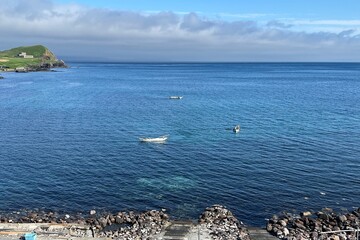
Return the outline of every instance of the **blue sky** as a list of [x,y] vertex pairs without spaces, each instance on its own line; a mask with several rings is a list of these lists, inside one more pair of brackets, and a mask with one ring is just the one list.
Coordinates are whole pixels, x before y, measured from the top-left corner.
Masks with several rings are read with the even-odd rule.
[[205,0],[156,0],[152,1],[146,0],[68,0],[56,0],[60,3],[76,3],[96,7],[102,7],[114,9],[141,11],[176,11],[183,12],[196,11],[205,13],[213,13],[222,12],[236,14],[240,13],[244,14],[253,13],[271,14],[296,17],[313,16],[320,18],[338,18],[340,19],[359,18],[360,2],[356,0],[345,0],[341,1],[337,0],[282,0],[254,0],[250,1],[228,0],[217,1]]
[[107,0],[2,0],[0,11],[0,27],[5,37],[0,38],[0,50],[19,45],[43,44],[48,46],[61,56],[68,59],[86,59],[97,54],[98,60],[111,61],[311,61],[360,61],[360,0],[304,0],[300,1],[290,0],[258,0],[246,1],[224,0],[220,1],[202,0]]
[[216,1],[206,0],[157,0],[153,1],[145,0],[109,0],[105,1],[99,0],[56,0],[60,3],[76,3],[94,7],[123,10],[140,11],[159,11],[190,12],[197,12],[209,17],[231,15],[262,15],[269,19],[274,18],[300,18],[313,19],[352,20],[359,19],[360,11],[360,1],[356,0],[267,0],[253,0],[249,1],[229,0]]

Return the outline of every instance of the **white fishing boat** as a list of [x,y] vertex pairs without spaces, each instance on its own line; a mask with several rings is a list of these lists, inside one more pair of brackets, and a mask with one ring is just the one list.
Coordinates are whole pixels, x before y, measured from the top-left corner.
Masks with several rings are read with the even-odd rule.
[[233,132],[238,133],[240,132],[240,125],[236,125],[233,129]]
[[184,97],[182,96],[170,96],[169,99],[181,99]]
[[142,142],[148,142],[161,143],[165,142],[168,138],[168,135],[163,135],[165,136],[162,136],[154,138],[147,137],[145,138],[140,138],[138,139]]

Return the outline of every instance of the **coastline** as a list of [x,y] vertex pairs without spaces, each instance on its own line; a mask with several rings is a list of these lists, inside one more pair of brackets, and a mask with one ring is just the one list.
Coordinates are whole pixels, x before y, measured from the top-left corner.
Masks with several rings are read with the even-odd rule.
[[49,72],[54,71],[51,69],[58,68],[69,68],[69,67],[64,61],[60,60],[57,61],[53,63],[49,63],[43,64],[36,66],[24,66],[13,68],[0,68],[0,73],[13,72],[19,73],[36,72]]
[[33,232],[42,237],[52,237],[49,239],[73,239],[77,238],[82,239],[163,239],[173,239],[165,237],[171,235],[171,231],[178,231],[181,227],[184,239],[190,239],[194,236],[201,233],[204,239],[239,239],[244,240],[257,239],[250,236],[265,230],[261,235],[268,235],[267,238],[290,239],[348,239],[355,236],[360,227],[360,208],[346,213],[337,213],[329,208],[325,208],[320,211],[313,212],[309,211],[302,212],[297,215],[285,213],[274,215],[266,222],[266,227],[258,228],[248,226],[234,216],[231,211],[221,205],[214,205],[205,209],[198,219],[180,221],[171,218],[165,209],[141,212],[129,211],[121,211],[117,213],[99,213],[95,210],[85,213],[71,214],[51,212],[26,210],[5,214],[0,212],[0,236],[13,236],[18,237],[28,232]]

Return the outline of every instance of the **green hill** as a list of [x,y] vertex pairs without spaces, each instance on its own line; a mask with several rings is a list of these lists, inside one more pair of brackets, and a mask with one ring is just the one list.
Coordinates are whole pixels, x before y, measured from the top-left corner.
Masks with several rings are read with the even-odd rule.
[[41,45],[37,45],[35,46],[23,47],[19,47],[8,50],[3,51],[1,52],[0,50],[0,56],[5,57],[17,57],[19,53],[24,52],[26,52],[28,56],[29,55],[33,55],[35,59],[36,58],[40,58],[44,56],[48,50],[47,48]]
[[[29,71],[33,71],[46,70],[53,67],[66,67],[63,61],[57,59],[56,57],[49,49],[42,45],[36,45],[34,46],[24,46],[11,49],[10,50],[0,51],[0,71],[11,71],[17,68],[24,68]],[[27,57],[25,58],[18,55],[21,53],[26,53]]]

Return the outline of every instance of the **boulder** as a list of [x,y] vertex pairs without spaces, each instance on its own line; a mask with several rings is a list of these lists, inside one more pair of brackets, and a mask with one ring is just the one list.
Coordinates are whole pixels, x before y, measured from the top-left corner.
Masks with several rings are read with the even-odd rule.
[[343,223],[343,222],[347,221],[347,217],[344,215],[339,215],[341,216],[337,216],[339,217],[337,218],[339,222]]
[[213,239],[239,239],[246,240],[250,239],[247,229],[244,227],[226,207],[219,205],[213,205],[213,206],[206,208],[204,212],[200,215],[199,219],[199,223],[208,229]]
[[286,228],[284,228],[283,231],[284,236],[288,236],[290,233],[288,229]]
[[330,218],[328,214],[322,213],[321,212],[318,216],[318,218],[325,221],[329,221]]
[[107,219],[103,217],[102,217],[98,219],[98,221],[102,228],[106,227],[107,225]]
[[304,211],[306,212],[303,212],[299,215],[302,217],[307,217],[312,215],[313,214],[309,211]]
[[284,227],[288,224],[287,223],[285,220],[279,220],[279,224]]

